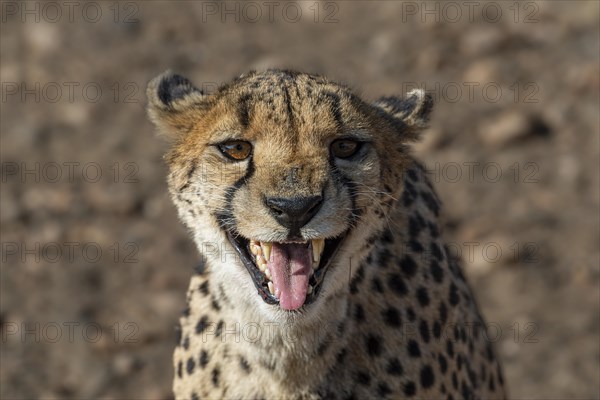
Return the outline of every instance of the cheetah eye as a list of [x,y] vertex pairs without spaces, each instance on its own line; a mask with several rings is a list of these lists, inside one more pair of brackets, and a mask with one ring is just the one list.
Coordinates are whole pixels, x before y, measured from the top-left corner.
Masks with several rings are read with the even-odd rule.
[[238,140],[232,140],[219,144],[218,146],[221,152],[227,157],[232,160],[239,161],[244,160],[249,157],[252,151],[252,146],[249,142]]
[[343,159],[348,158],[355,154],[358,150],[360,146],[360,143],[356,141],[348,139],[339,139],[334,141],[331,145],[331,152],[335,157]]

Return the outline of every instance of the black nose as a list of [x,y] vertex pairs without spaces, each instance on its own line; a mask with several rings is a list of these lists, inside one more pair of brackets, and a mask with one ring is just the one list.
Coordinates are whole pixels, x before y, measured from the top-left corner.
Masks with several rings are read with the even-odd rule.
[[269,197],[265,201],[275,219],[282,225],[288,228],[295,233],[309,221],[320,209],[322,202],[322,196],[311,196],[307,197],[281,198]]

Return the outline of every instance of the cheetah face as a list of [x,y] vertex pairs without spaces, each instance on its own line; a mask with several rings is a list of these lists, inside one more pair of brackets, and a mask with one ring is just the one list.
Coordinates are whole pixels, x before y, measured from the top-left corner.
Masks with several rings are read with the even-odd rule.
[[[340,286],[340,276],[347,277],[352,258],[370,235],[381,228],[385,213],[396,198],[401,185],[401,175],[406,159],[406,142],[415,137],[431,107],[431,99],[420,91],[412,92],[408,99],[384,98],[373,104],[365,103],[345,87],[316,76],[287,71],[271,70],[263,73],[249,73],[220,88],[216,93],[207,95],[198,90],[186,79],[168,72],[151,82],[148,90],[150,118],[173,139],[173,147],[167,158],[171,170],[169,184],[181,217],[194,234],[202,252],[207,238],[218,241],[212,232],[217,231],[226,244],[211,255],[224,266],[219,271],[223,279],[244,286],[249,277],[262,301],[286,311],[304,310],[320,298],[320,293]],[[235,261],[224,260],[230,249],[234,249]],[[331,270],[339,271],[327,280]],[[245,267],[244,278],[238,273]]]

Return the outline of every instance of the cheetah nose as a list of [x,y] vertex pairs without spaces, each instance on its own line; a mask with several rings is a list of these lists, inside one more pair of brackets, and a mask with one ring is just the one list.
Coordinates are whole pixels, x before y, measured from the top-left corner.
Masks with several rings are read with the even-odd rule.
[[322,196],[318,195],[316,196],[285,198],[267,197],[265,202],[271,213],[280,224],[290,229],[291,232],[297,232],[302,227],[307,224],[310,220],[319,210],[322,204]]

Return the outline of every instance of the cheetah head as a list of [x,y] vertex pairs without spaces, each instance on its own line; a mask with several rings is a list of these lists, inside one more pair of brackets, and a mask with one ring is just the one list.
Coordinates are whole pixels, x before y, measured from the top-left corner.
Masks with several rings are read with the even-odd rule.
[[402,184],[402,174],[408,159],[407,143],[417,138],[426,121],[432,105],[431,98],[420,90],[414,90],[404,99],[389,96],[371,104],[362,100],[346,87],[329,81],[319,76],[281,70],[247,73],[209,94],[204,93],[183,77],[167,72],[151,81],[148,87],[149,115],[159,130],[171,139],[171,149],[165,158],[170,168],[169,187],[181,218],[190,230],[212,273],[235,292],[241,302],[276,312],[307,311],[323,304],[322,295],[343,290],[369,243],[368,239],[384,227],[386,213],[398,197]]

